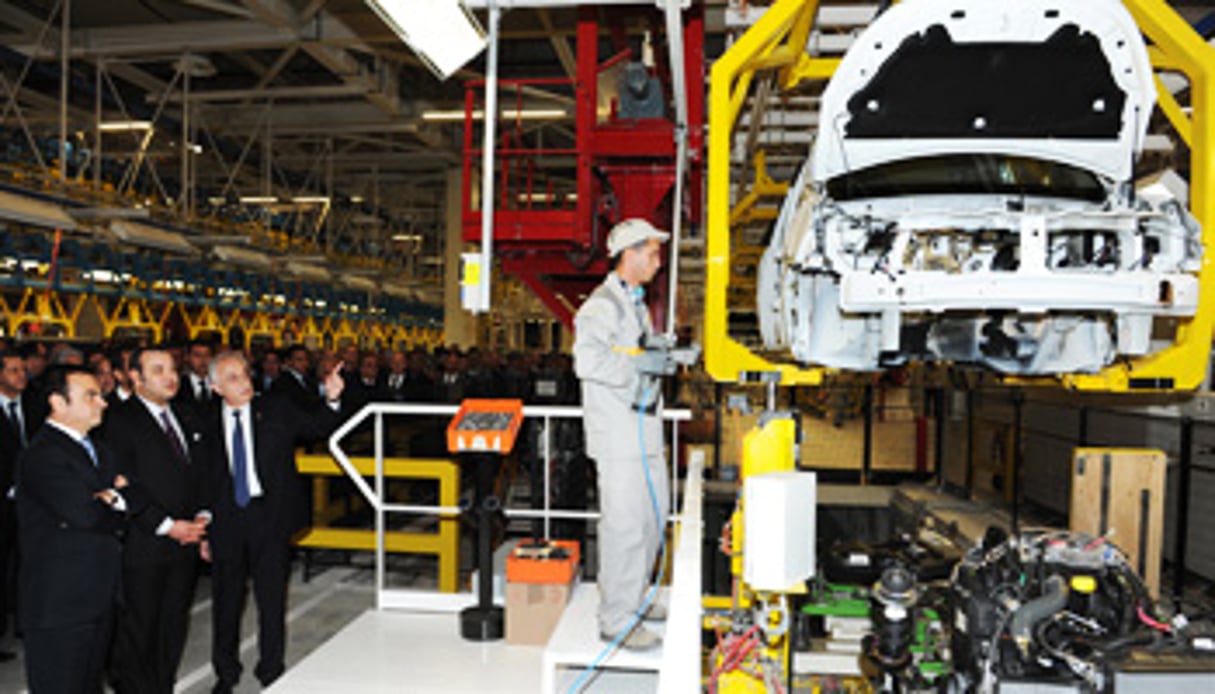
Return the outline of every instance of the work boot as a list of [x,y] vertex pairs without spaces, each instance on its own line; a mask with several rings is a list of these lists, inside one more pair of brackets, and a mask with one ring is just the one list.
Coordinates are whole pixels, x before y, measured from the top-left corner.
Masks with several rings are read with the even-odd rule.
[[[645,628],[644,626],[638,625],[626,636],[620,642],[621,647],[629,650],[638,651],[647,651],[660,646],[662,642],[661,636]],[[601,632],[601,639],[608,642],[613,641],[619,635],[607,634]]]
[[668,609],[665,603],[655,600],[650,606],[644,614],[643,619],[646,621],[657,621],[659,622],[666,621],[668,613]]

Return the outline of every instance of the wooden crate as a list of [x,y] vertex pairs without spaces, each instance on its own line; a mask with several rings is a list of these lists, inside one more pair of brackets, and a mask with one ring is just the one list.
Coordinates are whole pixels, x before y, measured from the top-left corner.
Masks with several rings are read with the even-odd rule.
[[1142,577],[1154,597],[1159,595],[1163,534],[1167,458],[1162,451],[1153,449],[1098,448],[1076,448],[1073,455],[1070,524],[1070,530],[1101,536],[1112,531],[1111,539],[1129,558],[1132,566]]

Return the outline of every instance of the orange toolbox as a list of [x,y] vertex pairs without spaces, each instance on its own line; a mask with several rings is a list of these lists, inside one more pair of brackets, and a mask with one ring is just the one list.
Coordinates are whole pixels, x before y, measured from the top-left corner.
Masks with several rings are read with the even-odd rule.
[[580,561],[580,551],[578,542],[570,540],[553,540],[547,541],[521,540],[507,557],[506,568],[506,578],[508,582],[521,583],[549,583],[566,584],[571,583],[577,573]]

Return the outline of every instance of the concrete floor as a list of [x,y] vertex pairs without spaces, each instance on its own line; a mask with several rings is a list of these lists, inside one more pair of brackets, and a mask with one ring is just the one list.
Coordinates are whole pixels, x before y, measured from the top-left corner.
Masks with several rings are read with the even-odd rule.
[[[355,565],[315,569],[310,581],[304,584],[298,561],[289,586],[286,663],[288,670],[373,605],[372,583],[374,574],[365,556],[357,558]],[[210,691],[214,681],[210,664],[211,615],[210,582],[204,575],[197,587],[186,651],[180,669],[176,691],[181,694],[203,694]],[[242,626],[241,656],[245,670],[237,692],[250,693],[262,690],[251,672],[257,660],[256,629],[256,611],[251,595]],[[0,692],[26,693],[25,672],[20,642],[7,635],[0,643],[0,649],[17,653],[17,659],[0,665]],[[429,581],[427,567],[404,566],[393,572],[393,583],[399,581],[422,587]]]

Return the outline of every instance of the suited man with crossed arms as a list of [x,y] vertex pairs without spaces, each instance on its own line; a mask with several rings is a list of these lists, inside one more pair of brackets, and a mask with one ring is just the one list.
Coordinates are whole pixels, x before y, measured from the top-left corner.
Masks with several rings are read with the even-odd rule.
[[121,566],[121,532],[125,522],[126,501],[122,493],[127,481],[116,472],[108,447],[90,440],[89,431],[99,424],[106,406],[96,377],[83,367],[62,365],[47,369],[44,383],[51,414],[16,461],[16,497],[21,563],[19,571],[18,613],[23,632],[27,680],[31,694],[92,694],[101,692],[101,676],[107,654],[114,607],[118,601]]
[[179,378],[172,356],[163,349],[136,350],[131,356],[129,372],[135,395],[106,412],[104,438],[115,454],[117,468],[131,484],[126,493],[130,518],[123,554],[123,606],[119,613],[113,660],[117,691],[121,694],[172,694],[185,643],[196,576],[199,543],[211,518],[206,492],[208,480],[199,423],[191,409],[171,403],[179,388]]
[[258,611],[259,661],[253,672],[263,686],[268,686],[284,672],[286,587],[289,575],[290,538],[307,524],[306,509],[294,457],[295,446],[324,438],[339,423],[340,400],[344,383],[336,367],[324,377],[327,406],[303,409],[286,396],[275,394],[255,398],[246,357],[237,351],[219,354],[211,364],[211,385],[222,400],[218,409],[211,412],[204,435],[209,442],[210,485],[213,517],[206,540],[199,545],[202,556],[212,562],[213,606],[212,663],[217,681],[213,691],[219,694],[233,691],[243,670],[239,657],[240,625],[247,585],[251,580]]

